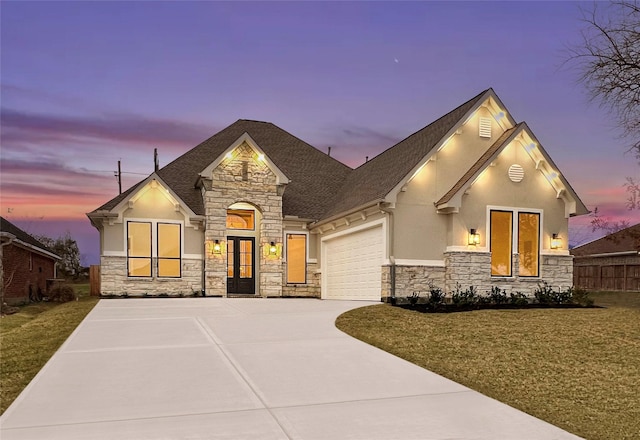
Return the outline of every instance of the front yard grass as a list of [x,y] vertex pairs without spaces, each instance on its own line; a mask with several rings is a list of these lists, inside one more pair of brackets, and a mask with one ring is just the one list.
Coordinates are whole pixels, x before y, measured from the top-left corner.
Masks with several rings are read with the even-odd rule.
[[77,301],[72,301],[64,304],[45,302],[40,302],[21,307],[18,313],[0,317],[0,414],[3,413],[97,303],[97,298],[82,297]]
[[486,310],[445,314],[425,314],[381,304],[353,310],[341,315],[336,322],[337,327],[348,334],[573,433],[588,439],[637,439],[640,431],[640,293],[600,293],[592,295],[597,304],[608,308],[575,309]]

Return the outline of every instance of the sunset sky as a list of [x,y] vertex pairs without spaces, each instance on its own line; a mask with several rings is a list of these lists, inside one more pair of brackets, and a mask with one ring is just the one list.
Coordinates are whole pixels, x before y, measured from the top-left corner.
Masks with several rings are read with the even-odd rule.
[[[114,171],[122,160],[123,191],[153,171],[153,149],[158,147],[161,167],[239,118],[270,121],[324,151],[331,145],[332,155],[354,168],[489,87],[493,88],[517,121],[525,120],[590,210],[596,208],[609,218],[640,222],[640,213],[625,211],[625,176],[639,178],[640,169],[607,113],[589,101],[575,71],[564,64],[570,47],[580,41],[581,7],[591,7],[592,3],[556,2],[525,3],[461,2],[259,2],[0,2],[1,29],[1,215],[31,233],[56,237],[69,230],[79,243],[84,264],[98,264],[98,235],[84,215],[118,194]],[[572,243],[593,239],[587,216],[571,221]]]

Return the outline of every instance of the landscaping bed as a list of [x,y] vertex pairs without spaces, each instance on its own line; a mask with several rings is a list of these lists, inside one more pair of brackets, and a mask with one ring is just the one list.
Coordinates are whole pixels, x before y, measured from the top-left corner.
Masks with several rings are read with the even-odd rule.
[[519,292],[511,292],[507,294],[506,290],[493,286],[490,291],[481,294],[472,286],[464,290],[458,285],[455,291],[448,295],[438,287],[432,286],[428,292],[414,292],[411,296],[390,298],[389,303],[394,306],[426,313],[447,313],[467,311],[493,309],[502,310],[525,309],[572,308],[597,307],[589,296],[588,292],[582,289],[556,289],[545,283],[541,283],[531,297]]

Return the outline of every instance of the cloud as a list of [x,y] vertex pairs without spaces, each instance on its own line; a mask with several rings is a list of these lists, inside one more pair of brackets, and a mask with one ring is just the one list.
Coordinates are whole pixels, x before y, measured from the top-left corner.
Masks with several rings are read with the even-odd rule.
[[145,117],[128,114],[105,114],[100,116],[84,117],[78,117],[62,115],[39,114],[4,108],[0,112],[0,121],[3,128],[2,141],[5,146],[10,142],[21,145],[25,144],[73,141],[88,139],[126,143],[191,146],[202,141],[211,135],[216,130],[206,126],[173,120]]

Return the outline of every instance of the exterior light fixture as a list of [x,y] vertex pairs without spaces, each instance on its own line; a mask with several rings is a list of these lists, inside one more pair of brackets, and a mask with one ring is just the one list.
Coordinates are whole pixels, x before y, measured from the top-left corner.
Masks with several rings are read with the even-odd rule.
[[221,244],[219,240],[215,240],[213,245],[212,248],[212,254],[221,254],[222,248]]
[[265,155],[261,153],[261,154],[258,155],[258,160],[262,162],[265,160]]
[[553,233],[552,235],[551,242],[551,249],[558,249],[562,247],[562,240],[557,233]]
[[277,254],[277,247],[274,241],[270,242],[269,251],[269,255],[274,256]]
[[232,152],[230,151],[226,153],[225,156],[226,159],[231,159],[232,157]]
[[470,245],[477,246],[480,242],[480,235],[475,228],[473,228],[469,230],[469,234],[468,243]]

